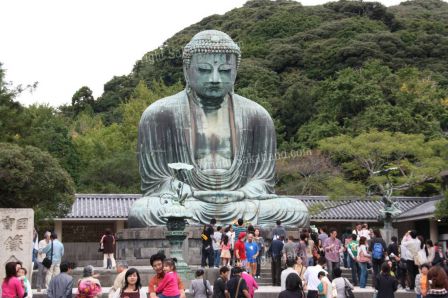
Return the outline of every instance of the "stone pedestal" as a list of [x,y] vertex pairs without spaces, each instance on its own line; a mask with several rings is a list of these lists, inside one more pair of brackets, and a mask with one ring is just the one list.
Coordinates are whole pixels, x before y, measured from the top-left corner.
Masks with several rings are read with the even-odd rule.
[[168,231],[166,227],[160,226],[145,228],[139,228],[125,229],[117,233],[117,259],[126,260],[135,260],[137,259],[148,260],[147,266],[149,266],[149,260],[150,256],[162,250],[163,250],[166,256],[170,258],[174,252],[174,254],[181,253],[186,263],[190,265],[199,265],[201,258],[201,248],[202,244],[200,236],[203,227],[198,225],[194,226],[191,225],[186,227],[184,232],[186,237],[179,246],[176,252],[172,251],[172,248],[168,239]]
[[390,227],[381,229],[380,230],[382,237],[387,244],[391,242],[391,237],[394,236],[398,236],[398,230],[395,228]]

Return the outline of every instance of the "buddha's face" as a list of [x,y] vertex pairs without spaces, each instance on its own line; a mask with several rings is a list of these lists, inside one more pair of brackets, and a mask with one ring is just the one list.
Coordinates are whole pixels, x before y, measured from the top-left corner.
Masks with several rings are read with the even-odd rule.
[[194,54],[191,59],[190,65],[186,71],[186,75],[190,86],[201,99],[218,100],[222,100],[226,94],[231,92],[233,88],[236,76],[236,56],[233,54],[218,54]]

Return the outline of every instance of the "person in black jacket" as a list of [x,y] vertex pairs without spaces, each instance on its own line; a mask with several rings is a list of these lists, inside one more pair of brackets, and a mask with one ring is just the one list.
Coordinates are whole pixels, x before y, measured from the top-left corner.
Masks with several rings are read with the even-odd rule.
[[397,289],[398,285],[398,283],[397,279],[390,274],[390,267],[387,263],[383,263],[381,267],[381,273],[378,274],[376,278],[376,282],[375,287],[378,292],[377,297],[386,298],[395,298],[394,293]]

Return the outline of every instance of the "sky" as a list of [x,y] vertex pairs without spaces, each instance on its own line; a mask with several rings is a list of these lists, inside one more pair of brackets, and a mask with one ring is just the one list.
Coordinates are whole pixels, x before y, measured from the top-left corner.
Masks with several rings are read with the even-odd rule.
[[[32,93],[25,91],[16,100],[25,105],[37,103],[57,107],[63,104],[70,104],[72,95],[82,86],[87,86],[92,89],[95,98],[102,94],[104,84],[114,76],[126,75],[130,73],[135,62],[147,52],[157,48],[166,40],[179,31],[213,14],[223,14],[244,4],[246,0],[107,0],[1,0],[0,5],[0,25],[2,29],[0,45],[0,61],[6,71],[6,80],[16,85],[20,84],[25,85],[38,81],[38,86]],[[301,0],[302,5],[315,5],[325,3],[329,0]],[[386,6],[398,5],[403,0],[379,0]]]

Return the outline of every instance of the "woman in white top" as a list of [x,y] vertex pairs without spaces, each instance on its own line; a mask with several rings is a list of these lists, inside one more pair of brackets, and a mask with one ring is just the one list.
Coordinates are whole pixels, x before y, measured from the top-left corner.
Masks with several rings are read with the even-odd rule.
[[358,249],[357,260],[359,264],[360,268],[360,288],[364,288],[366,287],[368,271],[367,270],[367,265],[370,261],[371,260],[371,256],[368,252],[366,244],[367,239],[363,235],[360,239]]
[[333,297],[338,298],[347,298],[345,294],[345,288],[346,286],[353,290],[354,288],[352,284],[345,278],[341,277],[343,271],[339,268],[335,268],[333,271],[334,277],[335,277],[332,283],[333,291],[333,293],[336,292],[336,296],[333,295]]
[[122,289],[118,289],[114,294],[113,298],[123,298],[127,297],[132,298],[147,298],[147,294],[146,291],[142,290],[142,288],[140,276],[138,270],[134,268],[130,268],[126,271],[125,278],[125,285]]

